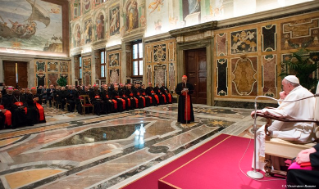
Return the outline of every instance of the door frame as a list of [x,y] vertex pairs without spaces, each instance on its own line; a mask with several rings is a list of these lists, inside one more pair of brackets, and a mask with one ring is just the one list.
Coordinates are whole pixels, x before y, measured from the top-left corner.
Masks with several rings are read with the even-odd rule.
[[214,103],[214,96],[213,94],[215,85],[213,81],[214,76],[213,61],[213,38],[207,38],[209,39],[205,39],[183,43],[177,43],[177,77],[178,83],[182,81],[181,80],[182,76],[186,73],[185,56],[185,51],[193,49],[206,48],[206,52],[207,72],[207,105],[213,105]]

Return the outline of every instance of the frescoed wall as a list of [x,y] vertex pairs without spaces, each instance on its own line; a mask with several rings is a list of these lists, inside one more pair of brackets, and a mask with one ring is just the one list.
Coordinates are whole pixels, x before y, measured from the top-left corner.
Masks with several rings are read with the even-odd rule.
[[62,14],[62,6],[55,4],[46,2],[39,0],[13,0],[9,1],[2,1],[0,11],[1,20],[0,21],[0,47],[5,48],[19,50],[29,50],[62,53],[63,49]]

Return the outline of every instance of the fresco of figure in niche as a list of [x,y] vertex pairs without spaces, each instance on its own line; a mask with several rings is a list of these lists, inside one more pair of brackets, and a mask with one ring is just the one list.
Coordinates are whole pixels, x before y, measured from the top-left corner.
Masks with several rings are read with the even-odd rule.
[[110,36],[117,34],[119,34],[120,28],[120,16],[119,5],[116,6],[111,8],[109,13],[110,17],[110,28],[109,26],[110,32]]
[[125,10],[126,8],[126,30],[129,32],[134,29],[138,28],[138,4],[136,0],[129,0],[126,5]]
[[97,17],[96,22],[96,34],[97,34],[96,36],[97,40],[105,39],[104,38],[104,16],[101,12]]
[[81,28],[79,24],[78,23],[75,27],[75,36],[74,34],[75,42],[75,47],[77,47],[81,46]]
[[93,37],[92,33],[93,35],[92,28],[93,30],[92,24],[92,20],[90,19],[86,21],[85,22],[85,32],[84,30],[85,34],[85,44],[91,43],[92,41],[92,35]]

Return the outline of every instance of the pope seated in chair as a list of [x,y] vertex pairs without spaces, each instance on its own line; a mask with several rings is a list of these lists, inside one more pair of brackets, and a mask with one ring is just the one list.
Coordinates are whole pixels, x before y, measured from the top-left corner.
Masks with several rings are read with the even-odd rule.
[[[296,76],[292,75],[288,75],[282,80],[283,92],[280,93],[281,98],[285,98],[279,101],[279,107],[275,108],[266,108],[261,110],[257,110],[257,113],[262,113],[266,115],[270,115],[278,117],[283,117],[299,119],[313,119],[315,104],[315,98],[308,98],[303,100],[297,101],[295,100],[301,99],[307,97],[313,96],[313,94],[308,90],[300,85],[299,80]],[[274,137],[289,141],[296,143],[308,143],[313,141],[312,135],[313,129],[314,124],[307,122],[284,122],[275,120],[268,128],[270,133],[270,137]],[[265,124],[260,128],[259,128],[256,134],[256,154],[257,152],[256,169],[264,170],[263,169],[265,163],[263,161],[265,157]],[[250,114],[254,117],[255,111]]]

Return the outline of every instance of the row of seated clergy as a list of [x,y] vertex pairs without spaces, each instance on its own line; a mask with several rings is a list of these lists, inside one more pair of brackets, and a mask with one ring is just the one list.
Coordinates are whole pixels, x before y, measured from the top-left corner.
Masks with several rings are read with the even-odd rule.
[[[265,155],[271,155],[276,157],[293,158],[289,154],[293,153],[294,155],[303,148],[307,148],[306,144],[315,140],[315,129],[317,129],[318,117],[319,111],[317,113],[316,108],[319,110],[318,101],[312,93],[299,84],[299,79],[293,75],[289,75],[282,80],[283,90],[280,94],[281,98],[278,108],[267,108],[257,111],[257,116],[266,117],[268,122],[257,131],[256,146],[259,157],[256,161],[257,163],[256,168],[261,169],[265,168],[267,176],[271,171],[271,161],[275,160],[274,164],[274,169],[279,170],[281,163],[277,160],[280,158],[271,158],[271,160],[267,160],[267,164],[261,160],[265,159]],[[271,119],[276,119],[272,123]],[[251,115],[254,115],[254,110]],[[284,141],[282,142],[274,142],[277,141]]]
[[[153,105],[157,105],[161,104],[172,103],[172,98],[167,89],[167,92],[164,91],[164,95],[159,88],[157,90],[151,87],[144,89],[137,84],[136,84],[134,88],[129,84],[125,90],[119,90],[119,88],[116,84],[110,92],[106,85],[103,86],[102,91],[98,90],[98,86],[96,84],[92,91],[88,90],[84,91],[79,88],[77,92],[78,92],[79,96],[84,95],[90,95],[86,102],[91,102],[94,108],[94,113],[98,115],[103,114],[115,112],[121,112],[126,110],[130,110],[138,108],[142,108],[147,107]],[[91,106],[88,104],[78,103],[77,105],[79,113],[83,112],[83,106]],[[158,95],[164,100],[160,101]],[[86,112],[91,110],[87,108]],[[148,94],[147,91],[152,91]]]
[[[11,127],[15,128],[23,126],[31,126],[38,123],[46,122],[43,108],[41,105],[41,99],[37,93],[36,95],[36,88],[31,88],[31,94],[27,94],[23,95],[17,90],[13,90],[12,86],[7,88],[5,95],[0,94],[0,105],[1,113],[3,110],[6,120],[4,124],[5,127]],[[11,115],[11,120],[10,118]]]

